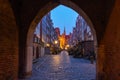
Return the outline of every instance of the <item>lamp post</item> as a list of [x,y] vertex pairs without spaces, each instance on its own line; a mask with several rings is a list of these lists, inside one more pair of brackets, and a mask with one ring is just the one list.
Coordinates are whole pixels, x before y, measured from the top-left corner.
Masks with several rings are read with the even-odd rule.
[[58,47],[58,41],[56,40],[54,41],[55,47]]
[[45,48],[46,50],[44,51],[48,54],[50,54],[50,45],[51,44],[47,43]]
[[56,39],[54,42],[54,46],[55,54],[57,54],[58,50],[57,51],[58,44],[57,46],[58,42]]

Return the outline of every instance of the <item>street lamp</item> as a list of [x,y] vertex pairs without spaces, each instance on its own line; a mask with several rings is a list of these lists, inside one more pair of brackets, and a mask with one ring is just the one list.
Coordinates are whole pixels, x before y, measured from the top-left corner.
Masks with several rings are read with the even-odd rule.
[[66,51],[70,46],[68,43],[65,47]]
[[54,43],[57,44],[58,42],[56,39]]
[[70,47],[69,43],[68,45],[65,46]]
[[55,54],[57,54],[58,50],[57,51],[58,44],[57,46],[58,42],[56,39],[54,42],[54,46]]
[[50,44],[47,43],[46,46],[49,47],[50,47]]

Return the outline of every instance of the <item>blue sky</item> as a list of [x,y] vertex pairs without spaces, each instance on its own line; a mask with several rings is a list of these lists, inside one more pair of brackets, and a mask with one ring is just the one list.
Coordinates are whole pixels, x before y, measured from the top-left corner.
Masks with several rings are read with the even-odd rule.
[[75,27],[76,19],[78,15],[79,14],[72,9],[68,7],[61,5],[57,7],[52,10],[51,11],[51,18],[54,24],[54,27],[59,27],[62,34],[64,30],[64,26],[66,29],[66,34],[70,34],[68,33],[72,32],[73,27]]

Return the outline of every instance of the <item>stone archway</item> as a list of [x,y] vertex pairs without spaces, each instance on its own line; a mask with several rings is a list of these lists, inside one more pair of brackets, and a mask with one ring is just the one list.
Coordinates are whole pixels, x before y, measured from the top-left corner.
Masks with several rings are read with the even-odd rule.
[[[32,38],[34,30],[36,25],[46,13],[60,4],[66,5],[67,6],[75,10],[79,13],[76,9],[71,1],[75,2],[79,6],[87,13],[93,22],[96,31],[99,44],[98,58],[99,58],[97,62],[97,68],[99,68],[97,72],[98,76],[97,75],[98,80],[120,80],[120,59],[119,61],[120,55],[120,35],[120,19],[120,4],[119,6],[120,0],[92,0],[94,1],[86,0],[39,0],[35,1],[31,0],[0,0],[0,35],[1,33],[0,42],[0,50],[1,54],[0,57],[0,79],[16,79],[19,71],[18,72],[18,67],[20,67],[20,71],[22,68],[22,72],[31,72],[32,64],[31,57],[32,51]],[[32,23],[31,22],[32,18],[34,17],[36,13],[40,8],[40,11],[36,17],[34,19]],[[25,44],[27,49],[26,54],[25,53],[25,48],[24,48]],[[31,23],[29,30],[29,31],[27,31],[30,23]],[[26,40],[26,33],[28,32],[27,38],[27,42]],[[24,71],[23,67],[26,67],[26,71]],[[56,1],[53,5],[52,1]],[[25,61],[26,57],[27,54],[27,61]],[[27,63],[27,66],[22,66]],[[20,62],[21,60],[21,65],[19,61],[18,63],[18,58]],[[43,6],[47,3],[49,3],[45,6]],[[29,59],[31,62],[29,63],[28,64]],[[26,42],[28,43],[24,44]],[[30,3],[27,2],[29,1]],[[61,2],[56,2],[59,1]],[[89,19],[88,22],[89,24]],[[25,35],[21,35],[24,34],[25,34]],[[23,39],[18,39],[21,38]],[[22,54],[21,56],[19,55]]]
[[33,46],[32,41],[33,43],[33,34],[35,29],[37,25],[44,15],[54,8],[61,4],[66,6],[69,7],[74,10],[84,18],[88,25],[89,25],[93,35],[95,48],[96,52],[97,50],[97,40],[96,33],[94,29],[94,27],[90,19],[85,13],[84,11],[71,1],[65,0],[61,0],[58,2],[54,3],[54,4],[50,2],[41,9],[36,16],[32,22],[29,28],[29,30],[27,36],[26,52],[27,57],[26,60],[27,60],[26,63],[26,73],[31,73],[32,69],[32,58]]

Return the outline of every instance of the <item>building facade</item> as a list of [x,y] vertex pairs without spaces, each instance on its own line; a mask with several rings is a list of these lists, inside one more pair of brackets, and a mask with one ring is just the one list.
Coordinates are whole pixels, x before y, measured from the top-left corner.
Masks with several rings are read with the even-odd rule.
[[45,55],[45,54],[49,54],[50,52],[50,47],[53,46],[54,42],[54,41],[58,39],[57,36],[57,35],[53,26],[52,19],[51,18],[51,14],[49,13],[43,17],[41,21],[40,21],[36,27],[34,34],[33,41],[33,59],[35,59]]
[[86,41],[93,40],[93,36],[91,31],[90,28],[82,17],[83,16],[78,15],[77,19],[76,20],[76,25],[73,29],[73,33],[72,31],[69,43],[71,43],[71,45],[74,45],[78,43],[78,41],[83,42],[81,41]]
[[65,49],[68,44],[68,42],[70,38],[70,34],[68,35],[66,35],[66,30],[64,26],[64,31],[61,35],[60,33],[60,29],[57,27],[56,26],[55,30],[59,39],[58,38],[59,43],[59,47],[62,49]]
[[70,46],[72,47],[76,45],[77,44],[79,43],[77,42],[81,42],[82,49],[84,53],[84,55],[89,55],[91,51],[92,53],[94,50],[94,44],[93,35],[90,28],[86,22],[82,17],[83,16],[78,15],[77,19],[76,20],[76,25],[77,26],[73,27],[73,32],[71,34],[69,41],[68,41]]

